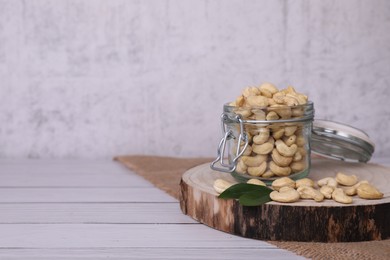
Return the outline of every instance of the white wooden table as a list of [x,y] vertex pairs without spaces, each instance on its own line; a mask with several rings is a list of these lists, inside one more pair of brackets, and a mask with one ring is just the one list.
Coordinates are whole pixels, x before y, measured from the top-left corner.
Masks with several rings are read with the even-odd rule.
[[301,259],[301,257],[262,241],[247,239],[221,232],[198,223],[181,213],[178,202],[143,179],[116,162],[111,161],[61,160],[0,160],[0,259],[146,259]]

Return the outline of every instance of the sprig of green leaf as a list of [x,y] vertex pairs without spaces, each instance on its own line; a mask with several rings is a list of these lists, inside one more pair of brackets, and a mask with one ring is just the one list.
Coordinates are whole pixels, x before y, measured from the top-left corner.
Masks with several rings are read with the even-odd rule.
[[226,199],[238,199],[239,203],[244,206],[257,206],[265,203],[271,201],[269,194],[273,191],[271,189],[265,186],[256,185],[252,184],[244,183],[240,183],[232,186],[227,189],[219,195],[219,198]]

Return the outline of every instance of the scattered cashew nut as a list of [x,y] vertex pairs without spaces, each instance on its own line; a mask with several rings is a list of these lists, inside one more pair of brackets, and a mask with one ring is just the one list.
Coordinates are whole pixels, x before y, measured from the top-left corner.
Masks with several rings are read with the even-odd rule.
[[345,194],[344,190],[341,188],[335,188],[335,189],[332,194],[332,199],[336,201],[337,202],[345,204],[351,204],[353,201],[352,197],[349,196]]
[[297,188],[298,193],[300,194],[300,198],[305,199],[312,199],[316,201],[316,202],[320,202],[324,200],[324,196],[321,192],[317,190],[312,187],[308,186],[301,186]]
[[354,185],[349,187],[345,187],[344,190],[345,193],[350,196],[353,196],[357,194],[357,189],[360,185],[360,184],[364,183],[368,183],[368,181],[364,180],[363,181],[359,181],[358,183]]
[[339,171],[336,175],[336,180],[339,184],[347,186],[351,186],[355,185],[358,181],[358,179],[356,175],[348,175],[344,173],[340,172]]
[[330,177],[327,177],[317,181],[318,186],[322,187],[323,186],[325,185],[330,186],[336,188],[337,186],[337,182],[334,178]]
[[284,187],[277,191],[273,191],[270,193],[270,197],[273,201],[285,203],[289,203],[298,201],[300,198],[299,192],[294,189],[289,187]]
[[383,197],[383,193],[380,192],[377,188],[370,184],[366,183],[363,183],[359,185],[357,189],[357,193],[360,198],[367,199],[380,199]]
[[297,188],[302,187],[300,186],[305,186],[314,187],[315,185],[314,181],[308,178],[304,178],[302,179],[296,180],[295,183]]
[[214,182],[213,186],[214,190],[218,193],[221,193],[234,184],[232,183],[231,183],[225,180],[221,179],[216,179]]
[[273,189],[278,191],[280,188],[285,187],[295,188],[295,181],[288,177],[283,177],[278,179],[277,179],[273,181],[271,185]]
[[325,198],[330,199],[332,198],[332,194],[335,188],[336,187],[325,185],[321,187],[319,191],[323,194]]
[[256,179],[250,179],[246,182],[249,184],[252,184],[262,186],[266,186],[266,185],[263,181]]

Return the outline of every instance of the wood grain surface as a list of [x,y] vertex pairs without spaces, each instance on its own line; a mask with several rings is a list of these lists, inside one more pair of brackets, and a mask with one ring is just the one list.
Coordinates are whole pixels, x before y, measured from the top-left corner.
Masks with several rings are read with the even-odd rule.
[[291,204],[272,202],[256,207],[244,207],[234,200],[226,200],[218,199],[217,194],[212,187],[214,180],[220,178],[235,182],[234,178],[227,174],[211,170],[208,164],[204,164],[189,170],[182,176],[181,187],[182,194],[181,207],[183,212],[198,221],[216,229],[250,238],[283,241],[303,241],[336,242],[379,240],[390,237],[390,225],[386,225],[390,217],[390,169],[376,164],[351,163],[324,159],[313,159],[311,171],[309,177],[314,180],[318,180],[324,177],[335,176],[338,171],[357,175],[360,180],[367,180],[384,193],[384,198],[377,200],[364,200],[355,196],[352,204],[342,204],[329,200],[319,203],[312,200],[304,200]]
[[81,259],[219,259],[258,259],[259,254],[266,259],[304,259],[293,253],[262,241],[257,241],[229,235],[209,228],[182,214],[177,201],[142,178],[116,162],[100,160],[11,160],[0,159],[0,234],[0,259],[24,260]]

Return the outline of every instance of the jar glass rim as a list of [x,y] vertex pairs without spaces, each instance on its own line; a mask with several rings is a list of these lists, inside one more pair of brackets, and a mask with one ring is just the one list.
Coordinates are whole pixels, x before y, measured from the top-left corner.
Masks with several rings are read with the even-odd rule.
[[[304,122],[309,121],[313,121],[314,117],[314,103],[311,101],[309,101],[305,104],[293,106],[282,105],[275,107],[269,107],[271,106],[263,107],[254,107],[248,108],[252,111],[254,110],[269,111],[273,111],[277,109],[292,109],[290,108],[299,109],[305,109],[305,113],[301,116],[293,118],[282,119],[268,120],[259,120],[245,119],[241,120],[245,123],[254,124],[264,124],[281,123]],[[225,112],[234,113],[236,109],[240,109],[242,107],[233,106],[229,104],[231,103],[227,103],[225,104],[224,105],[224,110]]]
[[[278,104],[277,108],[282,108],[280,109],[287,108],[301,108],[310,107],[314,107],[314,103],[313,102],[309,100],[306,104],[291,106],[286,105]],[[274,109],[277,107],[265,106],[260,107],[262,106],[255,107],[257,106],[251,106],[250,109],[252,110],[257,109],[266,110],[270,109]],[[235,108],[239,108],[239,107],[231,105],[229,104],[231,103],[225,103],[224,106],[224,108],[229,108],[233,109]]]

